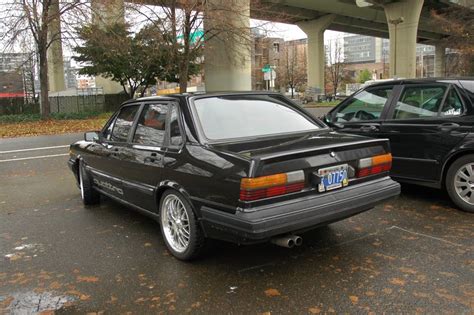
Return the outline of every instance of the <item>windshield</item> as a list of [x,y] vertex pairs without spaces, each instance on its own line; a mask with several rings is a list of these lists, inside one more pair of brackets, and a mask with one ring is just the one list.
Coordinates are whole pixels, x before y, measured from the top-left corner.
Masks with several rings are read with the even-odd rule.
[[270,95],[241,95],[237,96],[226,96],[202,98],[194,101],[194,106],[203,131],[206,137],[211,140],[218,140],[247,137],[251,137],[316,130],[320,128],[316,123],[312,121],[304,115],[282,100]]

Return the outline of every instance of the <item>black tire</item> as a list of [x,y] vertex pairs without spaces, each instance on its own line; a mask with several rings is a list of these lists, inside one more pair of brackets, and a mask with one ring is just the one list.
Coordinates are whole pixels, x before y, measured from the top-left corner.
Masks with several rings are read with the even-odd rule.
[[81,191],[81,197],[84,205],[88,206],[97,204],[100,200],[100,193],[92,188],[92,180],[86,171],[82,161],[79,161],[79,168],[78,172],[79,182],[79,187]]
[[[160,203],[159,212],[160,220],[159,220],[161,232],[166,246],[173,256],[180,260],[186,261],[194,259],[201,255],[206,245],[206,240],[203,232],[198,222],[190,204],[182,194],[174,190],[171,189],[164,192],[161,198]],[[182,220],[182,222],[187,222],[180,227],[183,229],[189,227],[188,234],[189,236],[187,245],[181,251],[176,249],[171,242],[173,237],[170,233],[173,229],[171,220],[167,220],[168,216],[165,208],[165,202],[169,203],[172,200],[177,200],[181,203],[184,209],[180,209],[180,211],[185,211],[188,220]],[[176,230],[180,228],[175,225]],[[173,233],[178,233],[175,229]]]
[[[456,190],[455,184],[456,176],[457,172],[465,166],[470,163],[474,164],[474,154],[470,154],[461,157],[456,160],[449,168],[446,177],[446,189],[452,201],[462,210],[468,212],[474,213],[474,203],[472,204],[465,200],[460,196]],[[474,188],[473,191],[468,194],[469,198],[474,192]]]

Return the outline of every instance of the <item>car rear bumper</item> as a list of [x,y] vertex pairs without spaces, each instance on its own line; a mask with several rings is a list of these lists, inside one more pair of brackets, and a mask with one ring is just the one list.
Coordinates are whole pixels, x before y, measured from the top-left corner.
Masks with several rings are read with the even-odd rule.
[[239,211],[234,214],[224,212],[205,206],[201,207],[201,224],[208,237],[244,244],[268,241],[272,237],[284,234],[301,232],[332,223],[354,215],[370,209],[381,202],[398,195],[400,191],[400,185],[388,177],[346,187],[342,189],[321,194],[317,194],[262,207],[254,208],[252,212],[243,212]]

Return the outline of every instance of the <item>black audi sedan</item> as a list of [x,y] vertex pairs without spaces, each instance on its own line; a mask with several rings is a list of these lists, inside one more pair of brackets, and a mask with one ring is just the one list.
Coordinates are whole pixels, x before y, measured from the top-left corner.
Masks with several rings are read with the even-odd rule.
[[462,210],[474,212],[474,78],[448,79],[419,79],[387,81],[370,85],[360,90],[339,104],[324,117],[325,122],[339,132],[390,139],[393,157],[392,177],[398,181],[438,188],[445,188],[453,202]]
[[85,205],[97,203],[102,194],[155,218],[160,224],[165,243],[175,257],[185,260],[196,257],[204,247],[207,238],[246,244],[270,241],[278,245],[289,247],[302,244],[301,233],[354,215],[370,209],[381,202],[400,193],[400,186],[388,176],[392,161],[388,140],[337,133],[278,93],[242,93],[202,94],[144,98],[125,102],[100,131],[85,133],[85,139],[71,145],[69,165],[75,176]]

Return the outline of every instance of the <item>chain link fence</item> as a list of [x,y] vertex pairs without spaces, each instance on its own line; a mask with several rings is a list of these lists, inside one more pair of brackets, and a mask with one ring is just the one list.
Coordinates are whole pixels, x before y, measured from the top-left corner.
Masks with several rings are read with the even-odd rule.
[[[128,96],[125,94],[113,94],[91,93],[81,93],[79,90],[78,93],[74,95],[57,95],[49,97],[51,113],[71,113],[94,112],[100,113],[105,112],[112,112],[117,110],[124,101],[128,100]],[[10,98],[0,98],[0,115],[36,114],[40,112],[40,105],[37,103],[33,103],[22,97],[12,97]]]

